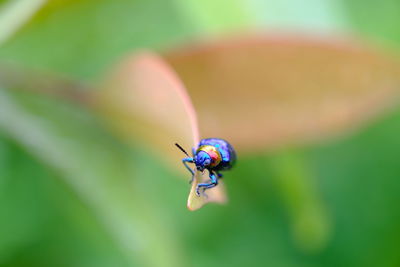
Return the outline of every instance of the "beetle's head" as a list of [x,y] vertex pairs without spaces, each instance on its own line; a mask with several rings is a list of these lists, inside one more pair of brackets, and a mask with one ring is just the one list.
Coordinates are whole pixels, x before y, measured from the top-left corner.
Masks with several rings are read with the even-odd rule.
[[202,171],[208,167],[211,163],[211,158],[207,153],[203,151],[199,151],[196,156],[195,161],[196,166],[197,170]]

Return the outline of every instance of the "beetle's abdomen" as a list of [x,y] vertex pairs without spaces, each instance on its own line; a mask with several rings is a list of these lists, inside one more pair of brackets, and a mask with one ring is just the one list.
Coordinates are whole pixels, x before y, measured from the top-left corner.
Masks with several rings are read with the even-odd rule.
[[217,170],[226,170],[231,168],[234,164],[236,160],[236,154],[232,146],[226,141],[222,139],[216,138],[209,138],[205,139],[202,139],[199,144],[199,148],[204,147],[210,146],[217,150],[221,156],[221,160],[218,165],[217,165],[213,167]]

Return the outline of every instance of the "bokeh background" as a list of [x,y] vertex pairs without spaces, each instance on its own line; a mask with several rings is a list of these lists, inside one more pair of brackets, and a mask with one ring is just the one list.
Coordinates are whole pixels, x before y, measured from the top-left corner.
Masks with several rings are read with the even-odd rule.
[[269,32],[335,38],[350,38],[394,55],[400,51],[400,2],[395,0],[370,1],[350,0],[303,1],[295,0],[202,0],[0,0],[0,266],[305,266],[400,266],[400,210],[398,206],[400,199],[400,109],[393,105],[362,125],[317,141],[273,151],[262,148],[240,154],[237,166],[227,174],[225,182],[230,200],[227,205],[210,204],[193,213],[185,208],[188,189],[187,176],[164,163],[162,154],[150,152],[143,140],[133,134],[129,143],[114,131],[101,115],[92,111],[84,92],[99,89],[107,74],[127,53],[144,48],[160,52],[176,49],[184,44],[252,32]]

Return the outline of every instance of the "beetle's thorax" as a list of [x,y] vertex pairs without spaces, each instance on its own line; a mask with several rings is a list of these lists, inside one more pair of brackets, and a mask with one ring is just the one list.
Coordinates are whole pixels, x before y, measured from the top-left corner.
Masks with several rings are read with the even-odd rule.
[[211,160],[211,162],[209,166],[206,167],[208,168],[213,168],[219,165],[219,164],[222,160],[222,158],[221,154],[216,147],[209,145],[203,145],[198,148],[196,152],[196,156],[201,151],[206,153],[210,156]]

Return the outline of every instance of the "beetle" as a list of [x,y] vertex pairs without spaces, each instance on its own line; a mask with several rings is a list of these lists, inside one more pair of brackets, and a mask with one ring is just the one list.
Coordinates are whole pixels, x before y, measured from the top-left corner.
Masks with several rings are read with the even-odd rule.
[[200,191],[203,187],[203,192],[207,189],[213,188],[218,185],[218,180],[224,176],[219,172],[231,169],[234,165],[237,158],[236,153],[233,147],[225,140],[218,138],[207,138],[201,140],[198,145],[197,149],[193,148],[192,151],[193,156],[191,158],[188,154],[180,145],[176,143],[175,145],[188,156],[182,159],[183,164],[189,171],[192,175],[192,181],[195,174],[194,170],[189,167],[188,163],[194,163],[197,170],[202,172],[205,170],[209,171],[210,183],[201,183],[197,185],[196,192],[197,195],[200,196]]

